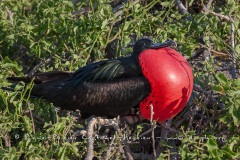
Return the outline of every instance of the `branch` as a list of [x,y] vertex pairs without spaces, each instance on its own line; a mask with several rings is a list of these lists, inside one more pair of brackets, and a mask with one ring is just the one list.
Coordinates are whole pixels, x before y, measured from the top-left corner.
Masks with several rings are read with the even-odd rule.
[[190,112],[191,112],[190,118],[186,131],[190,131],[190,130],[192,126],[193,121],[196,114],[199,109],[199,105],[195,106]]
[[153,114],[154,116],[153,106],[154,105],[150,104],[151,113],[150,117],[151,127],[152,131],[151,132],[152,143],[153,151],[153,157],[154,155],[153,159],[155,160],[156,158],[156,152],[155,141],[154,128],[156,128],[156,122],[154,121],[153,123]]
[[[112,126],[115,130],[121,136],[120,128],[118,124],[119,122],[119,118],[109,119],[104,119],[100,117],[96,117],[98,118],[92,118],[89,123],[88,125],[88,129],[87,136],[88,140],[87,155],[85,159],[88,160],[92,160],[94,156],[93,150],[94,152],[94,147],[93,147],[95,139],[94,134],[95,134],[94,130],[94,126],[97,125],[99,125]],[[128,144],[127,143],[126,138],[124,141],[124,147],[122,147],[125,155],[126,155],[127,159],[133,160],[133,157],[132,157],[130,148]],[[105,156],[106,157],[108,157],[110,153],[109,153],[111,150],[111,148],[109,148]],[[113,140],[111,143],[113,144]]]
[[199,57],[205,50],[208,50],[205,48],[201,48],[197,50],[191,55],[193,56],[189,57],[186,56],[185,59],[188,61],[192,60]]
[[5,7],[8,14],[11,26],[14,26],[13,17],[14,14],[10,11],[8,7]]
[[214,0],[209,0],[207,4],[206,8],[209,9],[213,1]]
[[3,135],[5,136],[2,136],[2,138],[4,141],[5,147],[11,147],[11,139],[8,132],[4,130],[3,133],[4,131]]
[[186,8],[184,6],[180,0],[175,0],[175,2],[180,11],[180,13],[184,15],[187,14],[188,14],[188,12]]
[[154,125],[156,126],[152,127],[148,130],[142,133],[138,136],[140,138],[152,132],[152,130],[156,128],[158,126]]
[[93,149],[94,151],[94,146],[93,148],[94,142],[94,127],[98,122],[99,121],[95,118],[92,118],[89,123],[88,125],[88,129],[86,130],[88,130],[87,135],[88,140],[88,144],[87,151],[88,149],[87,155],[85,159],[86,160],[92,160],[94,156]]
[[[124,6],[129,2],[127,1],[122,4],[112,9],[112,12],[115,13],[115,16],[118,17],[123,13],[123,10],[121,10],[125,7]],[[131,3],[134,5],[140,2],[140,0],[136,0]]]
[[114,139],[112,139],[110,144],[105,154],[102,158],[102,160],[110,159],[112,149],[113,151],[115,146],[114,143],[115,137],[112,138]]
[[234,50],[235,46],[235,41],[234,36],[235,38],[234,34],[235,36],[235,27],[233,21],[231,24],[231,37],[230,35],[231,46],[232,50],[231,48],[232,63],[230,72],[232,76],[233,79],[236,79],[236,54]]
[[133,158],[131,150],[129,145],[128,144],[126,139],[124,139],[124,144],[125,144],[123,148],[124,149],[124,153],[125,153],[127,159],[130,160],[134,160],[134,158]]
[[[162,153],[164,148],[163,147],[161,144],[163,144],[165,142],[165,138],[166,139],[169,132],[169,131],[166,127],[162,127],[161,131],[161,135],[159,144],[157,148],[157,151],[156,152],[158,157],[159,157],[161,153]],[[170,124],[171,126],[172,120],[167,120],[169,121],[165,121],[161,122],[161,125],[164,126],[168,126],[169,128]]]
[[214,104],[218,104],[218,106],[222,108],[222,107],[226,106],[222,103],[219,103],[214,97],[213,99],[211,92],[205,91],[201,88],[202,87],[196,84],[194,84],[193,89],[194,91],[202,93],[206,96],[207,100],[213,103]]
[[30,117],[31,117],[32,125],[33,132],[35,135],[36,130],[35,129],[35,125],[33,117],[33,115],[32,111],[30,107],[30,103],[28,102],[27,104],[29,109]]
[[67,139],[66,141],[70,143],[72,140],[73,139],[74,139],[79,136],[86,137],[87,137],[87,131],[82,129],[83,130],[79,130],[75,131],[72,135],[72,138]]
[[30,77],[32,77],[37,71],[37,70],[45,64],[49,64],[47,63],[51,62],[52,58],[50,57],[48,58],[44,61],[43,61],[35,66],[30,72],[28,75]]
[[203,6],[203,10],[205,14],[208,14],[209,13],[220,18],[221,19],[228,21],[232,21],[230,20],[232,19],[227,16],[223,15],[219,13],[214,12],[208,9],[207,7]]

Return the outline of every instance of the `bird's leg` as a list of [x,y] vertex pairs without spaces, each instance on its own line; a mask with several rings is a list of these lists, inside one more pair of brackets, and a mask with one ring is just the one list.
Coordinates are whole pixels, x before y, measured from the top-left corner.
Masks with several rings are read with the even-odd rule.
[[144,118],[139,114],[135,114],[137,115],[131,115],[122,117],[122,119],[126,122],[131,125],[137,123],[138,123],[144,120]]

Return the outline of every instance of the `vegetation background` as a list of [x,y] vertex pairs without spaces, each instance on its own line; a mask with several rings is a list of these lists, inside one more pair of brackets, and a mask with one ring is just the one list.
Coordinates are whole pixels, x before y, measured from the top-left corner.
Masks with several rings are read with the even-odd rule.
[[[92,62],[108,58],[113,58],[130,54],[132,50],[131,46],[138,39],[142,37],[148,37],[156,41],[162,42],[171,39],[175,40],[178,44],[177,50],[187,58],[193,69],[195,80],[194,91],[190,101],[185,110],[166,124],[172,129],[148,121],[134,125],[129,125],[122,123],[117,123],[115,128],[104,121],[104,127],[98,121],[98,125],[88,126],[90,120],[82,120],[78,112],[73,112],[57,110],[53,105],[42,100],[30,99],[26,92],[31,89],[32,85],[25,86],[21,83],[16,85],[14,93],[0,89],[0,159],[81,159],[94,157],[100,159],[240,159],[240,43],[240,26],[239,22],[240,16],[240,6],[238,0],[132,0],[128,1],[120,0],[113,1],[103,0],[50,0],[2,0],[0,4],[0,87],[6,87],[10,85],[5,78],[9,76],[18,76],[31,75],[39,71],[43,72],[54,70],[75,71],[80,67]],[[86,138],[90,135],[86,130],[87,126],[89,130],[94,129],[92,134],[98,138],[93,142]],[[107,140],[106,137],[114,137]]]

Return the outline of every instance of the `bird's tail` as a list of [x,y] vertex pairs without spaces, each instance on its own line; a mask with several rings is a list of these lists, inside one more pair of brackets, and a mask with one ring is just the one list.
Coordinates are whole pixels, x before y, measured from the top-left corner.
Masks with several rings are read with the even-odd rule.
[[[71,72],[55,71],[51,71],[49,72],[41,73],[37,73],[32,76],[20,77],[7,77],[7,80],[11,83],[13,83],[10,86],[6,87],[5,86],[1,87],[1,89],[13,92],[16,91],[16,87],[19,82],[22,82],[26,84],[27,85],[31,83],[35,84],[34,85],[32,89],[31,96],[32,97],[41,97],[43,91],[42,90],[43,87],[46,86],[45,83],[48,82],[54,82],[58,80],[70,78],[72,74]],[[26,89],[26,87],[23,87],[22,90]],[[43,84],[44,83],[44,85],[40,85]]]
[[14,83],[18,83],[18,82],[22,81],[27,84],[30,83],[33,78],[26,76],[28,77],[7,77],[8,82]]
[[8,77],[7,80],[12,83],[16,83],[21,81],[25,83],[26,84],[32,83],[31,82],[32,80],[34,84],[40,84],[44,82],[51,81],[59,79],[61,79],[69,77],[72,75],[72,72],[56,71],[51,71],[47,72],[37,73],[32,76],[20,77]]

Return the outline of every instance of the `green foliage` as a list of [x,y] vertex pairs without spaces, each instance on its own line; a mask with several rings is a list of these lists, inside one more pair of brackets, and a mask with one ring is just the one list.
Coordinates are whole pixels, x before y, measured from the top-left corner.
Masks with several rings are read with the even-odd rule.
[[[187,15],[183,15],[176,9],[174,0],[149,1],[145,3],[135,3],[131,1],[126,2],[123,7],[119,9],[112,6],[108,0],[81,1],[74,5],[70,0],[19,0],[6,0],[0,2],[0,61],[0,88],[10,86],[5,77],[14,76],[22,76],[31,71],[38,64],[44,62],[39,71],[47,71],[56,69],[73,71],[91,61],[101,60],[107,57],[106,48],[110,43],[115,49],[112,58],[127,55],[132,51],[129,45],[136,39],[146,36],[150,37],[155,41],[162,42],[173,38],[178,44],[178,51],[190,58],[199,45],[198,38],[204,37],[205,46],[210,49],[214,43],[215,50],[230,54],[232,49],[236,54],[235,60],[238,70],[240,57],[239,32],[240,6],[236,0],[228,0],[226,5],[212,6],[211,10],[229,17],[236,16],[235,27],[235,48],[231,48],[230,39],[231,23],[211,14],[192,14],[192,20],[186,20]],[[83,159],[87,151],[87,139],[75,140],[69,139],[73,128],[83,129],[85,124],[78,124],[73,116],[62,115],[56,111],[54,106],[44,101],[30,98],[29,93],[32,88],[32,83],[26,85],[18,83],[13,92],[0,89],[0,159],[19,159],[22,155],[27,159]],[[205,99],[194,99],[193,105],[186,109],[191,109],[195,106],[202,106],[206,122],[197,133],[198,127],[187,129],[190,122],[183,123],[176,137],[182,137],[177,147],[178,153],[182,159],[236,159],[240,157],[240,132],[240,79],[231,79],[222,73],[216,72],[214,68],[222,65],[215,62],[213,56],[207,61],[203,62],[203,68],[194,68],[195,83],[214,95],[219,104],[224,104],[224,108],[220,108],[215,104],[206,104]],[[100,158],[111,143],[99,140],[95,146],[98,150],[95,155]],[[167,145],[159,158],[167,158],[171,156]],[[138,137],[144,130],[144,125],[138,125],[135,133]],[[116,148],[114,152],[116,160],[123,157]],[[189,7],[195,5],[194,0],[189,1]],[[119,138],[116,143],[120,146],[121,141]],[[49,57],[52,59],[50,63],[46,63]],[[227,131],[228,137],[223,138]],[[179,119],[173,119],[174,123]]]

